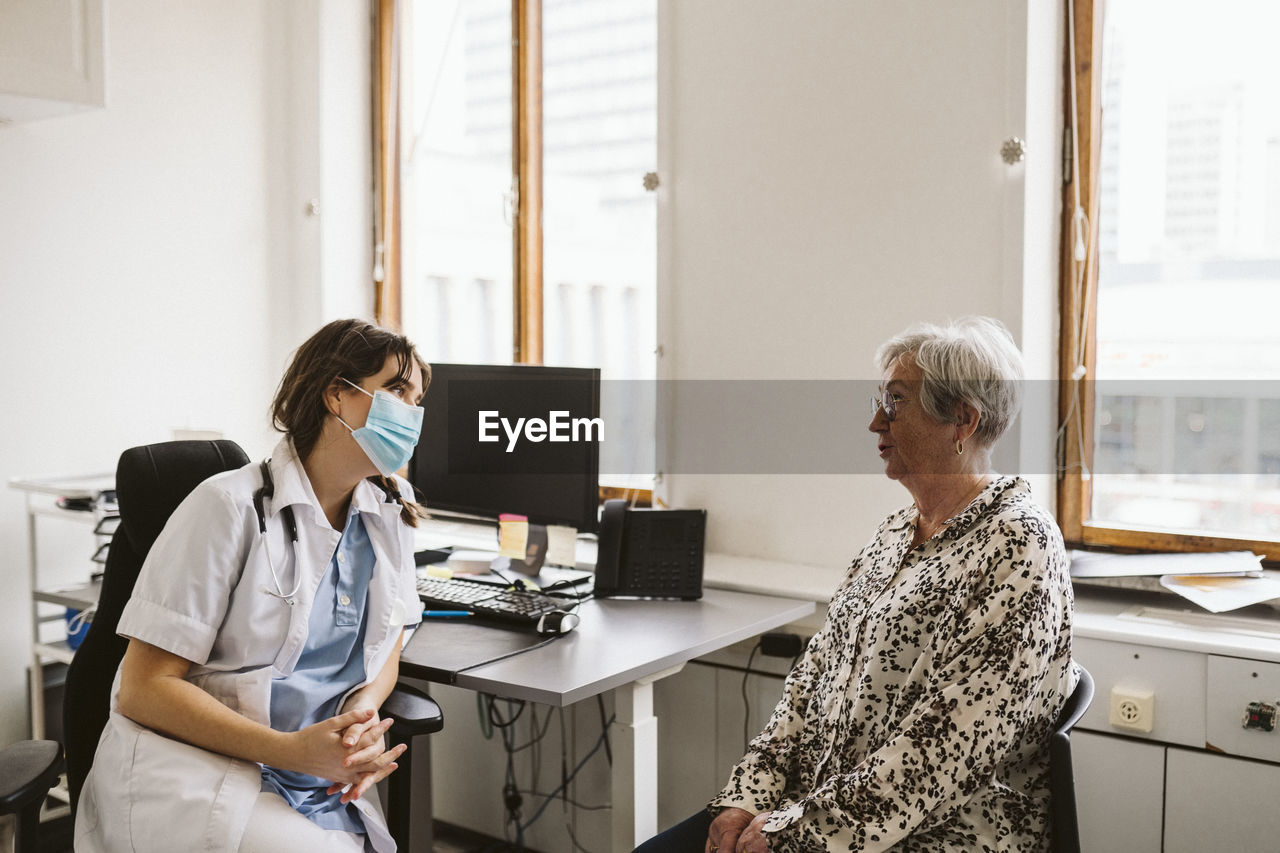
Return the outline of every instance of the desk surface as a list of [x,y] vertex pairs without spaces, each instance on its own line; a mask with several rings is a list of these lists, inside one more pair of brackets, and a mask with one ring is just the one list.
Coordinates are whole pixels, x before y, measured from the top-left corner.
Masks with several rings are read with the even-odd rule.
[[[458,672],[453,683],[466,689],[562,707],[609,690],[662,672],[689,660],[801,619],[814,611],[814,602],[708,588],[700,601],[647,601],[612,599],[586,601],[580,606],[581,623],[575,631],[546,645],[506,659]],[[402,655],[402,675],[438,681],[442,655],[434,651],[464,630],[476,627],[444,621],[424,623],[407,643]]]
[[1200,609],[1168,592],[1156,593],[1122,590],[1105,590],[1081,586],[1075,589],[1074,636],[1280,663],[1280,616],[1268,605],[1257,605],[1237,611],[1215,614]]

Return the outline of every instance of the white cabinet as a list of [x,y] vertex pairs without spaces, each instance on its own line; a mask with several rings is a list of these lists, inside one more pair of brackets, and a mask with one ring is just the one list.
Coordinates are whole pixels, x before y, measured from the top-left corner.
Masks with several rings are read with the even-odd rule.
[[1207,743],[1214,749],[1233,755],[1280,763],[1280,720],[1269,730],[1263,726],[1246,728],[1242,725],[1246,711],[1253,702],[1276,708],[1280,703],[1280,664],[1239,658],[1209,655],[1208,663]]
[[[1094,678],[1096,691],[1092,704],[1079,725],[1087,729],[1145,738],[1168,744],[1203,747],[1205,742],[1206,663],[1204,654],[1140,644],[1112,642],[1077,637],[1073,641],[1073,654],[1089,671]],[[1152,730],[1148,733],[1123,729],[1109,723],[1112,688],[1133,691],[1149,691],[1154,694]]]
[[1165,853],[1204,853],[1208,851],[1273,851],[1280,847],[1280,809],[1276,808],[1275,793],[1280,787],[1280,766],[1210,753],[1169,748],[1167,758],[1165,801]]
[[1163,782],[1166,748],[1160,745],[1100,735],[1077,729],[1071,736],[1072,759],[1077,803],[1077,814],[1083,853],[1106,853],[1111,850],[1129,853],[1161,853],[1161,837],[1163,814]]
[[1077,730],[1071,737],[1081,844],[1083,853],[1204,853],[1219,850],[1276,850],[1280,832],[1280,811],[1274,807],[1274,791],[1280,788],[1280,765],[1235,758],[1202,750],[1191,750]]
[[[1251,702],[1280,703],[1280,663],[1144,644],[1076,637],[1073,654],[1094,676],[1097,691],[1091,707],[1071,737],[1082,848],[1087,853],[1114,851],[1164,853],[1202,853],[1221,850],[1280,850],[1280,810],[1274,806],[1275,791],[1280,789],[1280,726],[1273,731],[1241,727],[1245,709]],[[1154,724],[1150,732],[1128,731],[1111,723],[1108,712],[1113,688],[1122,691],[1146,690],[1154,694]]]
[[46,117],[104,105],[104,0],[0,0],[0,123]]
[[[744,718],[751,738],[763,728],[778,701],[789,660],[756,655],[746,684],[747,704],[743,698],[743,669],[753,642],[747,641],[690,663],[679,672],[654,682],[654,710],[658,720],[658,824],[665,829],[696,813],[728,780],[730,769],[743,755]],[[484,735],[486,714],[477,726],[477,696],[470,691],[433,683],[430,693],[444,710],[448,737],[431,737],[433,810],[438,820],[492,834],[504,823],[502,792],[506,782],[498,734]],[[517,753],[516,775],[523,789],[527,779],[540,780],[538,791],[554,790],[566,767],[572,769],[592,749],[601,731],[601,717],[593,700],[560,709],[531,705],[525,709],[516,729],[515,742],[524,745],[536,739],[535,731],[547,732],[536,748]],[[581,807],[564,817],[564,806],[557,801],[523,838],[532,850],[571,850],[561,825],[570,823],[578,843],[591,850],[602,849],[609,834],[609,812]],[[609,766],[603,754],[587,762],[569,789],[569,799],[592,807],[610,802]],[[524,820],[528,820],[541,797],[526,794]],[[513,713],[503,700],[497,702],[501,715]],[[562,743],[567,743],[568,764],[562,764]],[[613,698],[604,697],[607,717]]]
[[720,788],[730,765],[721,760],[717,748],[722,721],[719,700],[722,685],[718,670],[693,662],[677,674],[656,682],[654,688],[655,713],[658,717],[659,767],[659,827],[672,826],[692,814]]

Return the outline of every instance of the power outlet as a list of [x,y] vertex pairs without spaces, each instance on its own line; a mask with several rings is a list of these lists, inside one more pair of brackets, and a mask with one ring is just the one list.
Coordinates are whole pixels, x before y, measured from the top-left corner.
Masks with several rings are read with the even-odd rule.
[[1154,691],[1145,689],[1121,686],[1116,686],[1111,689],[1109,721],[1112,726],[1123,730],[1149,733],[1153,730],[1154,716]]

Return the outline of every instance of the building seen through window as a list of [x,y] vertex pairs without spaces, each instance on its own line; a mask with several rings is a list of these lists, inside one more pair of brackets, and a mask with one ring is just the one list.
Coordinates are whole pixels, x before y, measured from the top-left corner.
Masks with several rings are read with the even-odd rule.
[[[644,190],[644,175],[656,170],[656,0],[541,0],[542,147],[542,242],[543,364],[602,368],[605,381],[603,414],[617,440],[602,449],[602,474],[637,471],[636,455],[651,460],[653,439],[652,381],[655,375],[656,194]],[[410,4],[401,56],[402,122],[406,129],[402,169],[403,325],[431,360],[507,364],[513,360],[513,232],[520,177],[513,172],[512,1],[502,0],[421,0]]]
[[1280,25],[1280,5],[1229,0],[1211,8],[1185,0],[1156,4],[1134,0],[1108,0],[1103,42],[1097,336],[1095,435],[1090,524],[1280,540],[1280,337],[1274,330],[1280,313],[1280,57],[1270,36]]

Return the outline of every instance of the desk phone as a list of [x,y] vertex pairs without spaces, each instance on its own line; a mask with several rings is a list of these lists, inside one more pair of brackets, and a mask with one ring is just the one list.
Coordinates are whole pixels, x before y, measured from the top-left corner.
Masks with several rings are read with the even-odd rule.
[[629,508],[626,500],[610,500],[605,502],[601,518],[594,592],[596,598],[616,596],[683,599],[692,600],[701,598],[706,518],[706,510],[664,510]]

